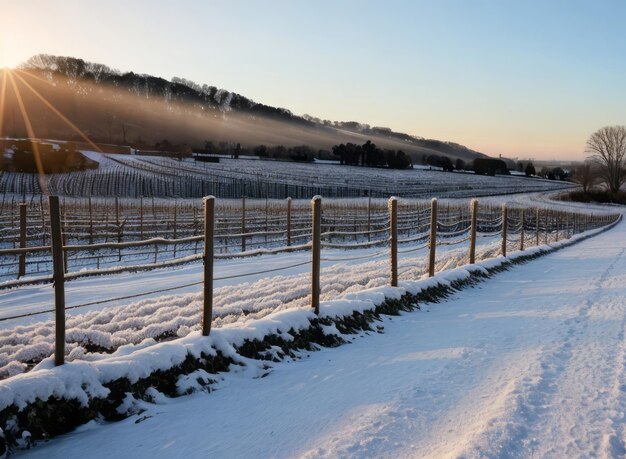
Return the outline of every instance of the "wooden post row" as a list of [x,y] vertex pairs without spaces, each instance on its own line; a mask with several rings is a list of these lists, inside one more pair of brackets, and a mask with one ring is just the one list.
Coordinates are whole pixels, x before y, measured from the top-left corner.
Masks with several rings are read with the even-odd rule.
[[212,195],[204,198],[204,228],[203,273],[204,277],[203,290],[203,309],[201,325],[203,336],[208,336],[211,330],[213,299],[214,238],[215,210],[215,199]]
[[431,202],[431,213],[430,226],[429,249],[429,277],[433,277],[435,273],[435,260],[436,256],[437,234],[437,199],[433,198]]
[[55,306],[55,365],[60,365],[64,363],[65,343],[65,301],[64,278],[64,261],[62,239],[61,217],[59,206],[59,200],[57,196],[49,196],[50,225],[51,233],[51,244],[53,264],[53,279]]
[[321,245],[321,209],[322,199],[319,195],[312,198],[312,273],[311,296],[311,306],[314,310],[315,314],[319,314],[320,280]]
[[397,287],[398,283],[398,241],[397,218],[397,200],[394,196],[389,199],[388,205],[390,214],[390,285],[393,287]]

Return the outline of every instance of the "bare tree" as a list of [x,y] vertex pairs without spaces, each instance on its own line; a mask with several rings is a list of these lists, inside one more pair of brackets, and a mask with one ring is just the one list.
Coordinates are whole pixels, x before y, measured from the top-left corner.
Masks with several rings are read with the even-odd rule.
[[602,167],[600,169],[601,175],[610,191],[614,193],[619,191],[620,187],[626,180],[626,126],[608,126],[602,128],[591,135],[587,143],[586,153],[597,163]]
[[581,164],[576,166],[572,169],[570,177],[572,181],[582,186],[583,188],[583,192],[586,193],[598,182],[599,176],[599,171],[597,165],[590,161],[586,161]]

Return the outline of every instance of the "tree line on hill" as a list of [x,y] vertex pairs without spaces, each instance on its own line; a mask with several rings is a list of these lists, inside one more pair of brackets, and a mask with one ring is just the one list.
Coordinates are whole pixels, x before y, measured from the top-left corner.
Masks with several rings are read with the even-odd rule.
[[50,76],[54,74],[65,76],[70,82],[76,83],[84,81],[99,84],[107,84],[124,89],[131,93],[147,98],[161,98],[167,101],[187,102],[206,109],[224,112],[235,110],[269,118],[278,118],[299,124],[312,125],[313,123],[301,117],[296,116],[289,110],[270,106],[255,102],[239,94],[205,84],[201,85],[184,78],[175,77],[170,81],[159,77],[131,72],[124,73],[103,64],[93,63],[77,58],[39,54],[28,59],[22,67],[26,69],[34,69],[46,73]]
[[[127,94],[139,97],[143,100],[158,101],[173,107],[175,101],[200,110],[201,113],[210,114],[217,118],[226,118],[226,114],[230,112],[242,115],[247,119],[256,120],[267,119],[295,124],[300,128],[314,128],[321,135],[346,136],[339,131],[349,131],[380,139],[379,145],[388,139],[408,145],[403,150],[408,153],[415,147],[425,147],[453,157],[471,158],[483,155],[460,144],[424,138],[394,131],[389,128],[372,126],[354,121],[336,121],[324,120],[307,115],[297,116],[287,109],[269,106],[252,100],[234,92],[211,85],[197,83],[185,78],[174,77],[170,80],[134,72],[121,72],[106,65],[87,61],[78,58],[40,54],[29,58],[20,69],[38,73],[48,80],[64,81],[81,94],[90,84],[107,86],[120,91],[115,96]],[[91,140],[114,142],[113,127],[121,126],[121,143],[126,145],[130,143],[141,144],[137,124],[128,113],[134,113],[130,108],[128,112],[111,110],[105,123],[100,123],[99,128],[86,129],[97,131],[101,138]],[[200,148],[201,139],[192,139],[193,145]],[[323,145],[318,143],[318,147],[329,148],[332,142]],[[174,140],[179,141],[186,138],[182,135]],[[155,138],[147,139],[153,145]],[[332,143],[342,140],[333,138]],[[142,132],[144,138],[149,134]]]
[[315,149],[306,145],[301,145],[290,147],[286,147],[282,145],[268,146],[263,144],[252,147],[246,147],[239,143],[221,141],[216,144],[212,141],[206,140],[203,148],[194,150],[195,153],[207,155],[227,155],[234,159],[238,159],[241,156],[256,156],[263,159],[269,159],[288,160],[302,162],[311,162],[316,158],[328,157],[331,153],[327,150]]
[[386,167],[396,169],[406,169],[413,166],[410,156],[400,150],[380,149],[368,139],[363,145],[358,145],[353,143],[341,144],[333,146],[332,153],[339,158],[340,164],[345,165],[358,165],[370,167]]
[[354,121],[335,121],[325,120],[305,114],[303,118],[316,124],[359,133],[364,135],[384,137],[405,142],[421,147],[432,149],[453,156],[463,156],[470,157],[482,154],[463,145],[452,142],[446,142],[434,139],[428,139],[421,137],[398,132],[386,127],[372,126]]
[[[412,168],[414,164],[410,156],[401,150],[381,149],[369,139],[362,145],[352,143],[340,144],[333,146],[331,151],[313,148],[306,145],[291,147],[286,147],[282,145],[268,146],[263,144],[251,147],[246,147],[239,143],[221,141],[216,143],[206,140],[204,148],[192,150],[198,155],[225,155],[237,159],[242,156],[254,156],[264,159],[288,160],[303,162],[311,162],[315,159],[338,160],[341,165],[346,165],[370,167],[385,167],[395,169],[405,169]],[[510,175],[509,169],[504,161],[496,158],[476,158],[472,161],[467,162],[460,158],[453,160],[446,155],[424,154],[421,159],[421,164],[450,172],[455,171],[468,171],[484,175]],[[562,180],[567,179],[567,174],[560,167],[552,169],[543,168],[538,175],[549,179]],[[526,176],[533,176],[537,174],[531,160],[526,163],[518,162],[518,170],[524,171]],[[156,144],[156,148],[165,151],[179,151],[182,147],[164,140]]]

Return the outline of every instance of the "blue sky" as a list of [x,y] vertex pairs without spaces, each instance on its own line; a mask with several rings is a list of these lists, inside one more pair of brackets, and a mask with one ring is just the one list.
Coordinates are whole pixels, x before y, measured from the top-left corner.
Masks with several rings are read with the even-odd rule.
[[120,68],[169,78],[178,76],[232,90],[258,101],[332,120],[356,120],[421,136],[459,142],[487,153],[538,159],[582,158],[586,138],[603,125],[626,124],[626,2],[622,1],[394,1],[116,1],[28,1],[0,0],[0,66],[12,66],[39,52],[70,55]]

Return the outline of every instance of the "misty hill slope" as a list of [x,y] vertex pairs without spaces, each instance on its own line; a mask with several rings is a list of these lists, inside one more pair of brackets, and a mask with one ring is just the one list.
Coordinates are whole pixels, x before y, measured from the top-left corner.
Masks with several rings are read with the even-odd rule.
[[425,155],[436,154],[467,160],[486,155],[454,143],[425,139],[395,132],[388,128],[372,127],[356,122],[333,122],[308,116],[296,116],[288,110],[257,103],[239,94],[207,85],[200,85],[182,78],[174,78],[170,81],[150,75],[120,72],[103,65],[68,57],[37,55],[30,59],[13,73],[13,81],[8,78],[2,135],[17,137],[27,136],[15,92],[16,87],[23,99],[37,137],[78,140],[78,135],[45,105],[35,91],[63,113],[93,140],[100,142],[149,146],[167,139],[170,143],[202,148],[205,141],[237,143],[249,148],[262,144],[270,146],[279,145],[290,146],[307,145],[316,149],[329,150],[336,144],[350,142],[361,144],[370,139],[381,148],[403,150],[419,160]]

